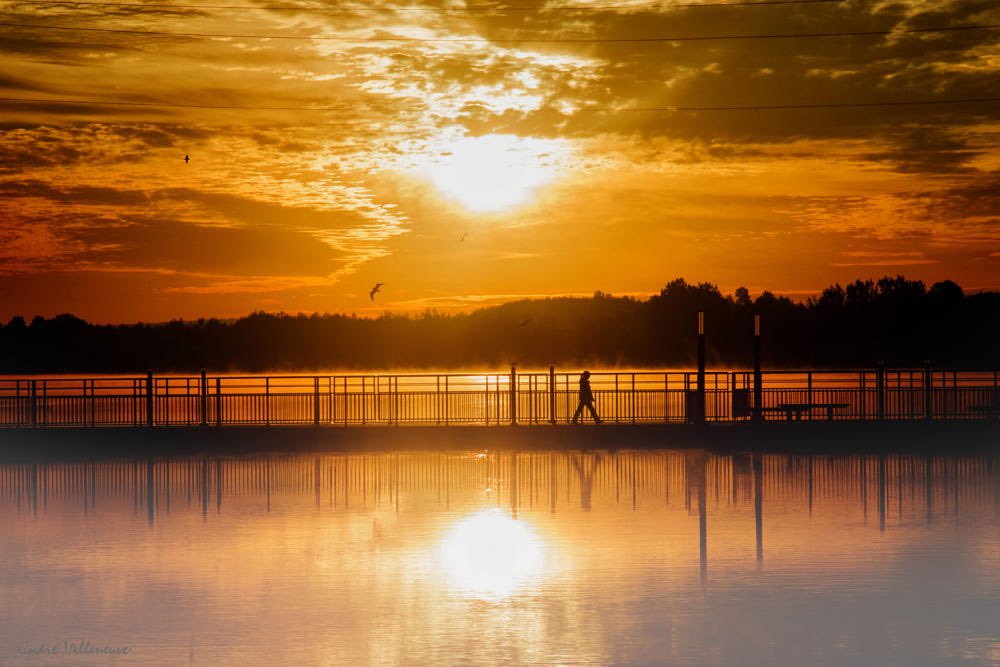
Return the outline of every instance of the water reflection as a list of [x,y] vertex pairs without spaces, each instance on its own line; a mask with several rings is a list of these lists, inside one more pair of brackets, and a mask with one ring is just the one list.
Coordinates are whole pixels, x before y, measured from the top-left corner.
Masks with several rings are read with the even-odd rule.
[[[994,620],[1000,616],[1000,482],[996,457],[722,455],[705,451],[617,451],[592,452],[437,452],[133,460],[0,466],[0,519],[4,526],[0,583],[0,664],[29,664],[22,647],[65,639],[134,646],[137,663],[452,663],[813,664],[936,664],[953,660],[995,665],[1000,643]],[[30,664],[46,664],[44,656],[31,655]]]

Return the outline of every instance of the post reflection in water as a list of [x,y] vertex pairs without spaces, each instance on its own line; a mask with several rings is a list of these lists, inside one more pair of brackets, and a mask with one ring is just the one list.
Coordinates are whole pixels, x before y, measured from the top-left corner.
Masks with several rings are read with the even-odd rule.
[[0,518],[5,528],[0,550],[6,570],[0,582],[0,664],[23,662],[19,649],[70,634],[95,644],[133,644],[137,662],[172,664],[192,656],[191,663],[414,663],[774,664],[997,663],[1000,643],[1000,468],[994,456],[787,456],[751,452],[722,455],[700,450],[327,454],[40,463],[0,466]]

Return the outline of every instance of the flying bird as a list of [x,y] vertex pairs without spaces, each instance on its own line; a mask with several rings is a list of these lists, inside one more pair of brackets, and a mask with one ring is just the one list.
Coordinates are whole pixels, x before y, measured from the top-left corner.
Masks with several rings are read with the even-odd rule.
[[371,289],[370,294],[370,298],[373,302],[375,294],[379,292],[384,284],[380,282],[375,284],[375,286]]
[[184,158],[184,160],[186,164],[189,163],[190,158],[189,155],[185,155]]
[[532,321],[532,317],[528,317],[528,318],[524,320],[519,323],[519,326],[524,326],[528,324]]
[[465,239],[467,235],[467,232],[464,232],[459,240],[459,242],[463,242]]

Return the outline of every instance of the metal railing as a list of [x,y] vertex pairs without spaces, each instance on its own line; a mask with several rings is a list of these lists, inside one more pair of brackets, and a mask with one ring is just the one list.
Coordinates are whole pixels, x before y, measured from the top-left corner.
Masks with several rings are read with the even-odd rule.
[[[569,422],[578,406],[578,372],[519,372],[513,369],[507,373],[383,374],[280,376],[185,376],[0,378],[0,427],[41,427],[283,425],[478,425],[553,424]],[[695,371],[595,371],[590,378],[597,410],[604,422],[623,424],[660,423],[802,420],[996,419],[1000,414],[1000,374],[996,371],[881,368],[827,371],[764,371],[756,388],[750,371],[718,371],[705,373],[705,385],[700,392]]]

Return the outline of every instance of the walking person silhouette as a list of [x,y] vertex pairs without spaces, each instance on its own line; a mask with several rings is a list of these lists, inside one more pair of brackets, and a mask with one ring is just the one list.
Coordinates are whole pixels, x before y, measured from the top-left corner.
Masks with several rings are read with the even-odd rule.
[[572,419],[572,423],[577,424],[585,406],[588,409],[596,424],[602,423],[602,419],[598,415],[594,406],[594,398],[589,379],[591,375],[589,371],[585,371],[580,375],[579,388],[579,403]]

